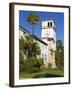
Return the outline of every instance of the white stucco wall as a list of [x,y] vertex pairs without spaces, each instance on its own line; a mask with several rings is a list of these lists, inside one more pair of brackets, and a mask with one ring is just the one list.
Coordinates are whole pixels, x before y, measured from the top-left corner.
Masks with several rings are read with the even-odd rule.
[[[47,43],[49,48],[49,49],[56,50],[56,31],[54,30],[55,26],[54,21],[52,20],[48,20],[46,21],[42,21],[42,29],[41,38],[43,38],[43,41]],[[48,23],[51,22],[52,22],[52,27],[48,27]],[[46,39],[51,38],[55,40],[53,41],[54,40],[49,41]]]
[[56,42],[50,41],[48,41],[48,46],[49,48],[47,49],[52,49],[54,52],[56,49]]
[[44,64],[47,64],[48,62],[48,44],[47,46],[42,43],[38,41],[37,41],[40,47],[41,51],[41,55],[40,56],[43,60]]
[[20,40],[22,36],[23,38],[24,32],[22,30],[19,30],[19,38]]

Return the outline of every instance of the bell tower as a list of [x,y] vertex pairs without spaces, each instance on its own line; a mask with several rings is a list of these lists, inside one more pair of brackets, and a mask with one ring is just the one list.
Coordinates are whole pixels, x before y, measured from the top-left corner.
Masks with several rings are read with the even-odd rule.
[[56,28],[55,24],[53,20],[49,20],[45,21],[42,21],[42,28],[41,39],[48,44],[48,65],[47,63],[48,67],[52,68],[56,68],[55,61],[55,57],[56,43],[56,32],[55,28]]

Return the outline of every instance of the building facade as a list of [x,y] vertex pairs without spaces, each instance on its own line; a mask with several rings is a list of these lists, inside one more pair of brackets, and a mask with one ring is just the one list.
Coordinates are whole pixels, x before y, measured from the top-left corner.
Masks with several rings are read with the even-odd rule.
[[[28,35],[33,37],[33,42],[37,42],[39,46],[41,51],[40,55],[37,55],[38,60],[40,58],[42,58],[45,65],[47,65],[48,61],[48,44],[46,43],[42,40],[36,36],[31,34],[31,33],[24,28],[20,26],[19,29],[19,39],[23,38],[25,41],[25,35]],[[24,60],[26,60],[26,53],[24,53],[23,58],[24,56]],[[22,51],[21,52],[22,54]]]
[[19,36],[20,34],[19,38],[20,40],[22,36],[24,38],[25,33],[26,34],[30,36],[33,36],[35,43],[36,41],[39,45],[41,50],[41,54],[38,56],[36,57],[41,58],[42,58],[45,66],[48,67],[52,68],[56,68],[55,61],[55,57],[56,43],[56,35],[55,24],[53,20],[49,20],[45,21],[42,21],[42,29],[41,38],[38,38],[37,36],[29,34],[31,33],[25,29],[21,27],[19,27]]

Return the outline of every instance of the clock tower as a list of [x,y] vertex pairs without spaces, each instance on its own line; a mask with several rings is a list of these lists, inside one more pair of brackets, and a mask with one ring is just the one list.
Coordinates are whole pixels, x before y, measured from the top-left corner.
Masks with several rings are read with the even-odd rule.
[[55,57],[56,43],[56,32],[55,28],[56,28],[55,24],[53,20],[48,20],[46,21],[42,21],[42,28],[41,39],[48,44],[48,61],[47,66],[51,68],[56,68],[55,61]]

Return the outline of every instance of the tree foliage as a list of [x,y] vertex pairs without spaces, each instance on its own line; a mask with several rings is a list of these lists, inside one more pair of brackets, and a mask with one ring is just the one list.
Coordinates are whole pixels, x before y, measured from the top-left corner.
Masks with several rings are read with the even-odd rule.
[[39,22],[39,16],[33,13],[29,14],[27,17],[27,21],[31,24],[38,24]]
[[[39,44],[37,42],[33,42],[33,36],[25,35],[25,39],[21,38],[23,39],[20,39],[19,46],[20,44],[19,48],[20,46],[20,51],[24,51],[23,52],[26,56],[27,60],[28,59],[35,57],[36,59],[37,55],[39,55],[41,50],[40,49]],[[22,57],[21,54],[20,57]]]
[[40,71],[40,68],[43,63],[43,60],[42,59],[32,58],[27,60],[26,61],[24,64],[20,64],[20,72],[32,73]]
[[32,25],[32,34],[34,34],[34,24],[38,24],[40,19],[39,16],[33,13],[32,13],[28,15],[27,18],[28,23]]
[[19,55],[19,62],[20,64],[24,64],[24,58],[22,52],[20,50]]
[[61,40],[57,40],[56,49],[55,55],[56,59],[56,66],[59,68],[63,68],[64,66],[64,48],[63,44]]

